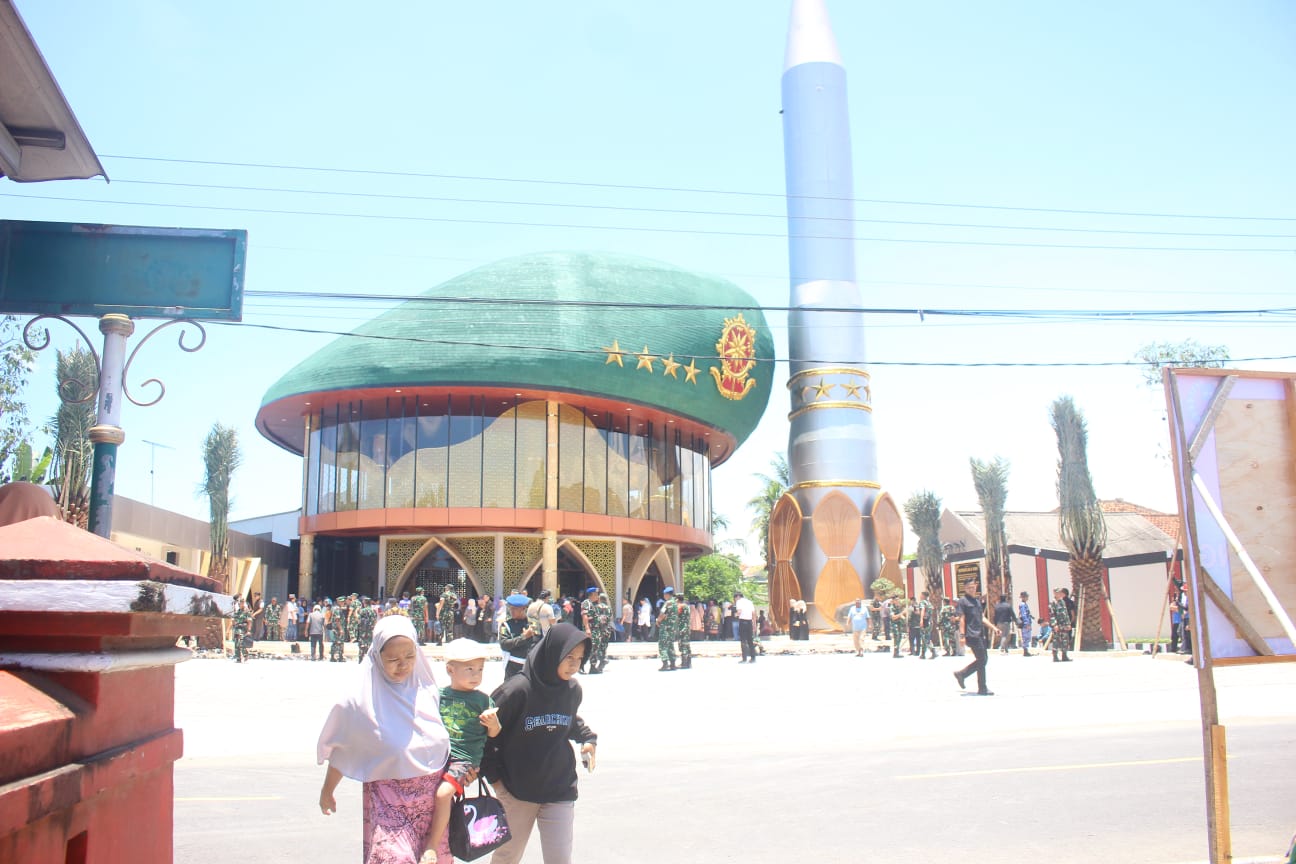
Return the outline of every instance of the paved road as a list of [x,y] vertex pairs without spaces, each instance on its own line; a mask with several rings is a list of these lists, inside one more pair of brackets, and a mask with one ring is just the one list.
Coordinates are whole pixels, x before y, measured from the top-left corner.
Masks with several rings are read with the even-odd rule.
[[[576,833],[577,858],[586,862],[838,862],[1025,861],[1172,864],[1206,859],[1205,813],[1195,672],[1173,659],[1085,655],[1072,664],[1052,664],[1047,657],[991,656],[990,683],[998,695],[984,698],[960,693],[949,673],[965,660],[833,655],[769,656],[750,666],[728,656],[698,659],[693,670],[662,674],[651,660],[617,660],[604,675],[585,679],[584,718],[601,734],[598,771],[582,778]],[[186,730],[186,755],[176,766],[176,862],[187,864],[214,862],[353,862],[359,859],[359,784],[343,782],[337,816],[323,817],[315,806],[323,769],[314,765],[314,742],[328,706],[357,666],[263,659],[240,666],[221,660],[196,660],[177,667],[177,724]],[[1284,665],[1218,671],[1222,717],[1229,734],[1233,847],[1237,858],[1277,858],[1296,822],[1296,667]],[[486,689],[498,682],[502,667],[488,663]],[[536,840],[523,861],[541,861]]]

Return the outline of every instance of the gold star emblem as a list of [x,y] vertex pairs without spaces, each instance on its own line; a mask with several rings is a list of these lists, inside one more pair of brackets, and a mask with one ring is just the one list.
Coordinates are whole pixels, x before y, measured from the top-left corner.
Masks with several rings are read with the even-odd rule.
[[653,363],[657,358],[648,351],[648,347],[646,344],[642,351],[637,355],[638,361],[636,369],[647,369],[651,374],[653,371]]
[[856,399],[860,399],[860,391],[863,386],[862,384],[851,384],[847,383],[842,385],[846,392],[847,397],[852,397]]
[[618,366],[623,368],[623,353],[619,347],[617,340],[613,339],[611,346],[602,346],[601,350],[605,350],[608,354],[605,364],[606,366],[615,362]]
[[686,375],[686,383],[692,383],[696,385],[696,376],[700,370],[696,365],[695,359],[690,359],[690,363],[686,366],[683,367]]
[[677,379],[677,372],[682,365],[673,359],[673,352],[669,357],[662,360],[663,366],[663,375]]
[[830,396],[831,392],[835,385],[825,383],[825,379],[821,378],[819,384],[814,387],[805,389],[813,389],[814,393],[814,401],[817,401],[821,398],[826,398]]

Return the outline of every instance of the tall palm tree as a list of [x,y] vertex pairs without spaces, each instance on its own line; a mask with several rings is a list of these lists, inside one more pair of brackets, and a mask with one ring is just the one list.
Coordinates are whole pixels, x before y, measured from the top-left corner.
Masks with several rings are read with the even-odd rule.
[[1009,471],[1009,463],[1001,457],[996,457],[992,462],[970,458],[971,473],[985,522],[987,573],[987,603],[992,606],[1002,594],[1011,597],[1012,585],[1007,551],[1005,521],[1006,483]]
[[1070,552],[1069,566],[1073,593],[1079,594],[1083,587],[1082,604],[1077,611],[1084,625],[1080,636],[1082,650],[1106,650],[1107,645],[1102,629],[1100,609],[1105,597],[1102,581],[1102,555],[1106,540],[1105,522],[1094,491],[1087,463],[1087,433],[1085,419],[1069,396],[1063,396],[1051,404],[1051,421],[1057,436],[1059,454],[1057,488],[1059,504],[1059,531]]
[[98,372],[94,357],[88,350],[78,348],[66,353],[59,351],[57,355],[56,378],[60,405],[51,422],[55,439],[53,468],[57,499],[67,522],[87,528],[91,474],[93,462],[93,444],[89,437],[89,431],[96,421],[96,410],[93,397],[98,387]]
[[939,608],[943,603],[943,567],[944,561],[943,548],[939,538],[942,507],[942,501],[931,491],[924,490],[912,495],[903,507],[911,529],[918,538],[917,560],[926,575],[927,585],[933,605]]
[[229,492],[232,475],[239,466],[242,458],[235,429],[216,422],[204,441],[203,450],[205,469],[204,480],[200,491],[208,497],[210,518],[211,565],[207,575],[218,580],[229,592],[229,557],[228,520],[231,502]]
[[784,455],[776,452],[771,462],[772,476],[760,473],[754,475],[764,483],[759,493],[747,502],[747,506],[755,515],[754,526],[757,530],[767,573],[773,573],[773,565],[769,539],[770,520],[774,507],[790,485],[790,470]]

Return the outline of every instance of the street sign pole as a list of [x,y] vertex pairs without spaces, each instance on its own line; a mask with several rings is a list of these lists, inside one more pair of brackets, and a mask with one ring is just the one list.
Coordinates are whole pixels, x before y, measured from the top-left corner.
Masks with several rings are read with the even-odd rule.
[[117,453],[119,445],[124,442],[125,434],[120,425],[121,407],[123,396],[123,373],[126,360],[126,344],[136,325],[128,316],[117,314],[108,314],[99,319],[99,329],[105,335],[101,362],[99,400],[96,424],[87,432],[94,446],[89,513],[89,531],[100,536],[110,539]]

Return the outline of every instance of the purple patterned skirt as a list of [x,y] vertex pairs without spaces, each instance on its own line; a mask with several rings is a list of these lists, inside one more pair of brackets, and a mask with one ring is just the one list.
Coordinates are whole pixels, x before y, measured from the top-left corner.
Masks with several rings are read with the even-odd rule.
[[436,792],[442,778],[442,771],[416,778],[371,781],[363,784],[363,864],[419,864],[426,850],[435,846],[437,864],[452,864],[453,858],[449,850],[448,833],[434,842],[428,837],[436,801]]

